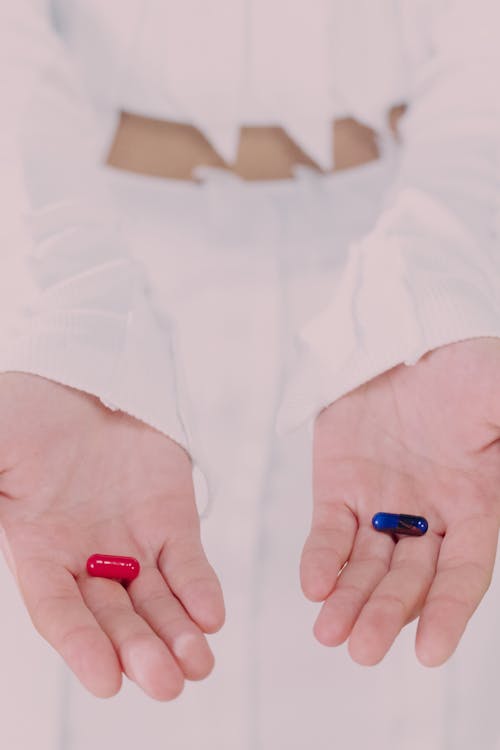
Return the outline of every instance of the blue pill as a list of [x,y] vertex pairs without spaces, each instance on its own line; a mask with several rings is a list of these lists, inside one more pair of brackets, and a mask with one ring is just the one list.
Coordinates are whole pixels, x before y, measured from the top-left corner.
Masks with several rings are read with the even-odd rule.
[[422,536],[428,531],[428,522],[424,517],[405,514],[396,514],[380,512],[374,515],[372,519],[372,524],[375,530],[379,531],[410,536]]

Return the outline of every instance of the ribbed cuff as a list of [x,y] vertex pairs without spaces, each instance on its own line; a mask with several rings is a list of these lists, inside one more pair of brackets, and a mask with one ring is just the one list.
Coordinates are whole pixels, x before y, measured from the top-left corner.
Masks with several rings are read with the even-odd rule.
[[42,310],[38,316],[21,320],[10,335],[5,337],[0,348],[0,371],[16,371],[36,374],[99,397],[108,408],[117,408],[150,425],[174,440],[188,451],[186,435],[177,412],[174,371],[167,332],[162,331],[144,294],[139,294],[131,312],[126,315],[88,311]]
[[409,240],[402,243],[393,237],[385,240],[384,264],[373,255],[373,246],[361,244],[353,248],[347,265],[332,293],[332,300],[326,308],[298,332],[294,372],[285,387],[277,419],[276,432],[283,434],[296,428],[343,395],[400,363],[413,365],[427,352],[445,345],[476,337],[500,337],[500,285],[498,277],[491,277],[480,286],[477,273],[471,268],[470,279],[456,275],[432,272],[432,267],[410,267],[407,251]]

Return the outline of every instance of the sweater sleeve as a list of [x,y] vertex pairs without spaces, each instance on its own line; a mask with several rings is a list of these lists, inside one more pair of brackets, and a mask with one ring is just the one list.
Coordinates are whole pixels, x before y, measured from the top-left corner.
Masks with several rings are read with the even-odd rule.
[[[174,374],[168,333],[157,318],[148,295],[147,276],[142,262],[132,257],[126,247],[98,159],[99,128],[97,115],[80,70],[53,25],[50,0],[20,0],[0,3],[0,117],[0,184],[4,207],[12,204],[28,239],[25,265],[33,282],[31,304],[17,309],[9,327],[3,326],[0,341],[0,370],[33,373],[98,396],[110,409],[121,409],[153,426],[186,447],[186,437],[176,407]],[[1,242],[18,241],[17,235],[3,232]],[[18,185],[15,202],[9,193]]]
[[500,25],[500,6],[497,0],[439,0],[429,13],[430,54],[416,68],[413,89],[402,132],[403,152],[398,171],[383,210],[371,231],[349,247],[347,261],[333,287],[329,303],[298,332],[295,369],[286,386],[278,417],[278,432],[293,429],[351,390],[401,362],[413,366],[424,353],[441,346],[474,337],[500,337],[500,47],[497,36]]

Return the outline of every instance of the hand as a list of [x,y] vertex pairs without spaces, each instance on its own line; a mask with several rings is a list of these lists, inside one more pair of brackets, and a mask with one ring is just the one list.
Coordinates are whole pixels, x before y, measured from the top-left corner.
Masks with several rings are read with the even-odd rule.
[[[34,375],[18,373],[0,373],[0,517],[4,550],[37,631],[61,654],[80,681],[96,696],[107,697],[119,691],[123,672],[153,698],[170,701],[182,691],[184,679],[197,680],[207,676],[213,667],[213,656],[204,634],[217,631],[224,622],[224,604],[218,581],[203,552],[188,455],[179,445],[147,425],[119,411],[111,412],[95,397]],[[125,588],[117,581],[87,576],[86,559],[93,553],[129,555],[140,560],[141,574]]]
[[[313,630],[323,645],[336,646],[348,639],[349,654],[358,663],[369,666],[381,661],[403,626],[419,616],[415,652],[422,665],[434,666],[445,662],[455,650],[468,621],[489,586],[495,558],[500,520],[500,339],[480,338],[449,345],[428,353],[413,366],[397,366],[336,401],[318,416],[315,426],[314,451],[314,504],[311,530],[304,547],[301,562],[301,581],[304,594],[313,601],[324,601]],[[378,511],[423,515],[430,524],[426,536],[396,540],[371,528],[371,518]]]

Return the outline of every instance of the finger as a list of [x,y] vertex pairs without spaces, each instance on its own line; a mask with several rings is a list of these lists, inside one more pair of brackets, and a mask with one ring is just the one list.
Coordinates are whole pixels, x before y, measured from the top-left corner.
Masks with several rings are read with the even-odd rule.
[[166,644],[175,657],[186,678],[192,680],[202,679],[210,673],[214,665],[214,659],[205,636],[193,621],[177,598],[171,592],[158,568],[142,568],[140,576],[130,584],[127,590],[136,611],[151,627]]
[[324,601],[335,586],[338,574],[349,557],[352,549],[357,530],[357,521],[355,516],[345,503],[326,500],[316,500],[314,507],[311,529],[303,548],[300,566],[300,578],[302,590],[307,598],[313,601]]
[[362,526],[357,533],[351,556],[338,578],[334,589],[323,605],[314,627],[314,634],[321,643],[327,646],[338,646],[347,639],[363,607],[376,587],[386,574],[389,568],[395,544],[391,536],[377,533],[372,527]]
[[435,574],[441,539],[439,535],[430,532],[421,538],[403,538],[396,543],[388,571],[368,599],[354,624],[349,643],[349,651],[353,660],[363,665],[374,665],[382,659],[403,627],[419,614]]
[[435,578],[427,596],[420,618],[416,638],[416,653],[421,663],[427,666],[437,666],[445,662],[456,648],[468,622],[488,588],[490,583],[495,559],[498,536],[498,522],[496,518],[485,515],[477,515],[457,522],[448,528],[441,546]]
[[121,684],[121,667],[112,644],[84,602],[74,577],[68,570],[51,562],[37,559],[29,559],[17,564],[17,575],[20,588],[33,624],[37,630],[60,654],[77,677],[87,689],[97,697],[110,697],[119,691]]
[[225,610],[222,590],[218,579],[205,554],[198,536],[191,535],[178,539],[173,539],[163,547],[158,562],[160,570],[171,590],[180,601],[193,620],[205,633],[214,633],[222,627],[225,617]]
[[158,700],[171,700],[177,697],[183,689],[184,681],[180,668],[166,646],[145,621],[134,610],[126,590],[119,582],[107,579],[84,575],[78,580],[85,601],[103,630],[114,645],[124,672],[129,678],[135,682],[150,696]]

